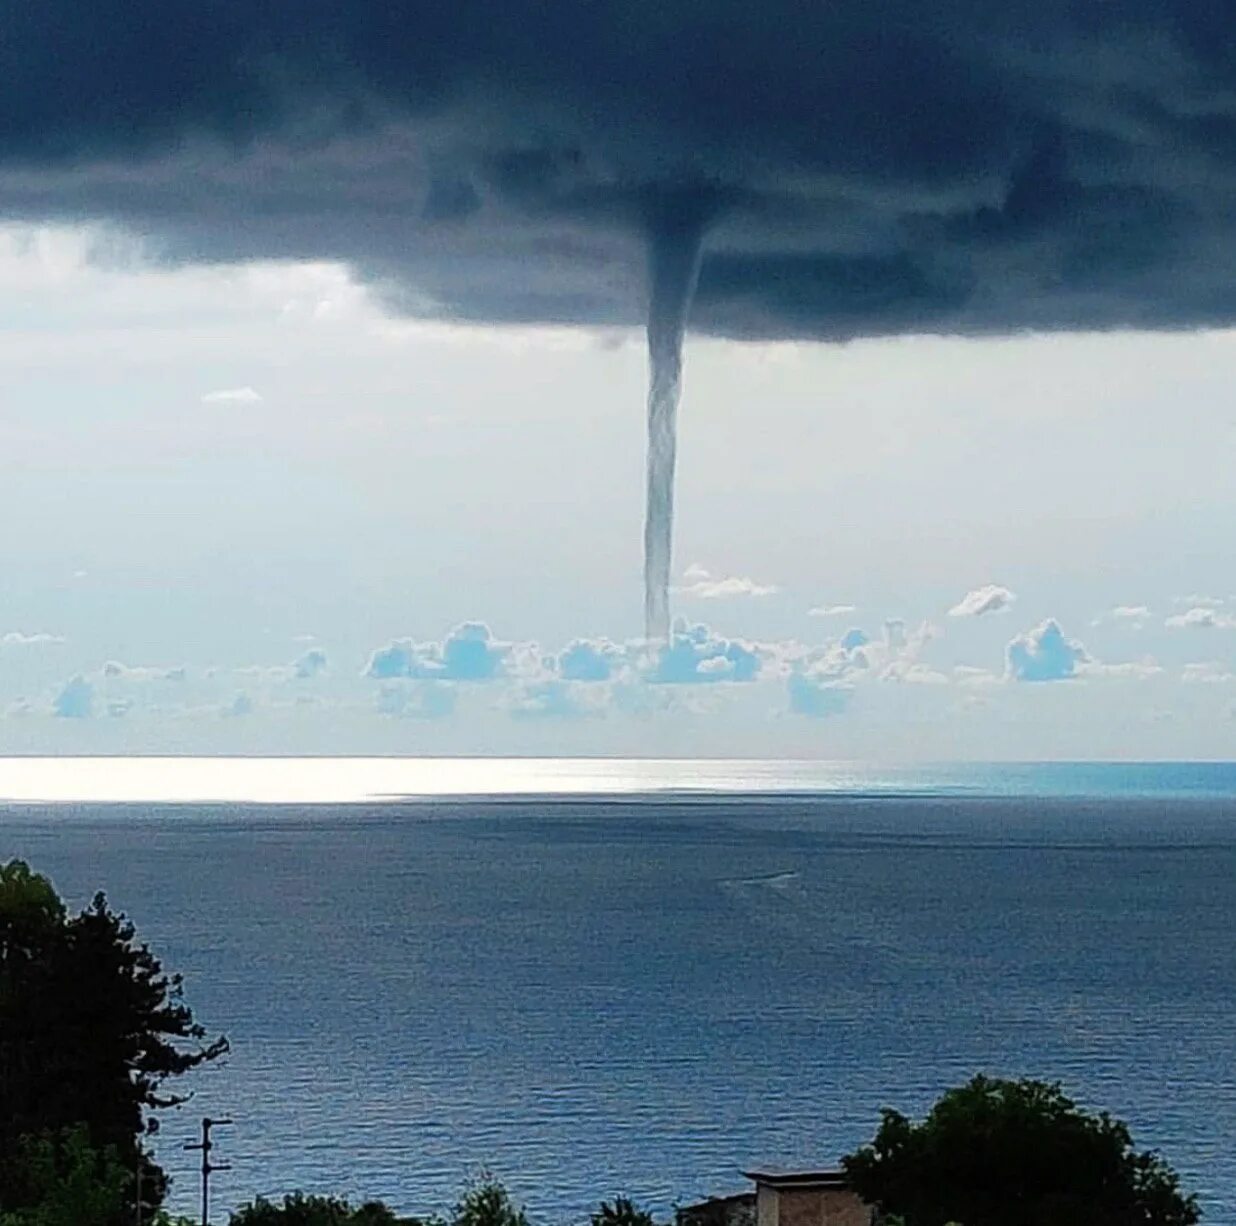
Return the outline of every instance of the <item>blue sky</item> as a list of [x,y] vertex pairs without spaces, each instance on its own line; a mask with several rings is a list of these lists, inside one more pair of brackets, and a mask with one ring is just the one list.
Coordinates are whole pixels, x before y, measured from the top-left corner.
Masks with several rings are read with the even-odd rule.
[[837,345],[689,340],[680,442],[674,610],[682,625],[665,653],[641,644],[644,338],[632,329],[459,326],[394,318],[337,263],[277,262],[165,267],[115,230],[13,224],[0,230],[0,432],[7,461],[0,493],[0,752],[18,753],[162,752],[721,755],[884,758],[1229,757],[1236,734],[1236,510],[1230,472],[1236,440],[1236,333],[1079,335],[1003,340],[878,340]]

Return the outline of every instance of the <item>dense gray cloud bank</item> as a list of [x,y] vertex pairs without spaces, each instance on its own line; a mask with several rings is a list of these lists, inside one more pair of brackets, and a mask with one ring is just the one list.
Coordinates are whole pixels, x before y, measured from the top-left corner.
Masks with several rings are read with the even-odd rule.
[[911,332],[980,333],[1030,328],[1197,327],[1236,320],[1236,52],[1230,0],[746,0],[300,0],[292,5],[226,0],[45,0],[7,4],[0,48],[0,214],[13,218],[109,218],[139,230],[165,259],[337,258],[349,261],[403,311],[458,319],[613,324],[644,322],[648,244],[705,229],[693,328],[730,336],[839,338]]

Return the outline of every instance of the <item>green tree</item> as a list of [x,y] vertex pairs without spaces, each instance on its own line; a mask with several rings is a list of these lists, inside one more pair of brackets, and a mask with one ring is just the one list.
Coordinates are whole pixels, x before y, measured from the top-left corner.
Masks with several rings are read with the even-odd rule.
[[452,1211],[450,1226],[529,1226],[523,1206],[517,1208],[503,1185],[486,1172],[482,1172],[474,1182],[467,1187]]
[[346,1200],[328,1196],[305,1195],[299,1192],[284,1197],[281,1204],[276,1204],[261,1197],[230,1215],[230,1226],[399,1226],[400,1221],[389,1208],[380,1202],[368,1202],[354,1209]]
[[617,1197],[612,1204],[603,1201],[596,1212],[591,1215],[591,1226],[654,1226],[654,1220],[651,1214],[641,1209],[627,1197]]
[[1083,1112],[1056,1085],[1032,1080],[1009,1081],[980,1077],[943,1095],[920,1124],[887,1109],[873,1141],[842,1161],[854,1189],[868,1202],[904,1219],[905,1226],[942,1226],[953,1221],[969,1226],[1190,1226],[1200,1220],[1195,1198],[1182,1194],[1176,1174],[1154,1153],[1135,1151],[1127,1126],[1107,1115]]
[[0,1214],[0,1226],[107,1226],[123,1213],[132,1176],[121,1164],[114,1149],[100,1150],[91,1145],[85,1127],[77,1126],[56,1136],[24,1137],[19,1144],[16,1161],[25,1190],[26,1207]]
[[[111,912],[102,893],[81,914],[69,917],[50,882],[19,860],[0,866],[0,1103],[0,1212],[31,1207],[38,1203],[27,1161],[26,1138],[56,1137],[81,1125],[87,1143],[97,1151],[112,1151],[127,1172],[135,1171],[144,1112],[186,1101],[164,1089],[165,1082],[225,1053],[226,1039],[209,1040],[184,1001],[181,977],[167,973],[124,915]],[[161,1170],[147,1160],[144,1187],[151,1207],[160,1204],[166,1181]]]

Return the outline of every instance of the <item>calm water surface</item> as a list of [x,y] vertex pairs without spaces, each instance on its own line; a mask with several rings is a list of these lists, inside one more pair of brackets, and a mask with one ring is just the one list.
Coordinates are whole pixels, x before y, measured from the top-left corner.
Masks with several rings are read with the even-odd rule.
[[955,785],[863,796],[829,795],[553,796],[323,805],[13,804],[0,808],[0,856],[25,855],[78,904],[102,884],[171,966],[184,971],[197,1015],[234,1042],[226,1064],[196,1076],[197,1101],[164,1121],[162,1160],[177,1175],[176,1208],[195,1207],[191,1157],[178,1149],[203,1113],[235,1118],[224,1143],[234,1171],[216,1178],[219,1205],[298,1187],[379,1196],[406,1210],[442,1209],[479,1164],[495,1170],[546,1223],[577,1221],[598,1197],[625,1191],[658,1206],[739,1187],[744,1163],[827,1163],[871,1134],[882,1104],[919,1112],[940,1089],[977,1071],[1059,1077],[1080,1099],[1128,1118],[1140,1143],[1161,1148],[1202,1195],[1212,1222],[1236,1220],[1236,810],[1230,768],[1132,768],[1152,773],[1069,799],[1059,778],[1032,797],[1013,771],[987,798]]

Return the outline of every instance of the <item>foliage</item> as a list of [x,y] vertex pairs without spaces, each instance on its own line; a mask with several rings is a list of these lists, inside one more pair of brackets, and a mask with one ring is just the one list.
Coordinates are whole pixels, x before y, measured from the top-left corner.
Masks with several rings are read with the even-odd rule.
[[[0,1212],[37,1206],[23,1138],[54,1136],[82,1125],[89,1146],[114,1153],[127,1173],[135,1170],[144,1111],[185,1101],[164,1090],[164,1083],[227,1051],[226,1039],[210,1041],[183,1001],[181,976],[167,974],[147,945],[138,943],[132,922],[109,909],[102,893],[81,914],[69,917],[50,882],[19,860],[0,866],[0,1096],[5,1104],[0,1120]],[[165,1180],[160,1170],[148,1162],[144,1187],[152,1208],[161,1201]]]
[[654,1220],[651,1214],[637,1207],[628,1197],[617,1197],[612,1205],[603,1201],[597,1211],[591,1215],[591,1226],[654,1226]]
[[1200,1220],[1195,1198],[1182,1194],[1176,1174],[1155,1154],[1135,1152],[1127,1126],[1105,1114],[1093,1115],[1080,1110],[1056,1085],[1031,1080],[1009,1081],[980,1077],[943,1095],[922,1123],[914,1123],[896,1111],[886,1110],[873,1142],[842,1161],[856,1192],[885,1212],[903,1217],[906,1226],[941,1226],[954,1220],[969,1226],[1190,1226]]
[[504,1186],[484,1171],[465,1191],[455,1206],[450,1219],[450,1226],[529,1226],[523,1207],[516,1208]]
[[99,1150],[91,1146],[85,1126],[77,1126],[56,1136],[24,1137],[17,1147],[16,1164],[25,1193],[26,1207],[0,1214],[0,1226],[107,1226],[124,1212],[131,1175],[120,1163],[114,1149]]
[[230,1226],[397,1226],[399,1220],[382,1202],[367,1202],[354,1210],[346,1200],[327,1196],[307,1196],[298,1192],[284,1197],[282,1204],[277,1205],[260,1197],[231,1215]]

